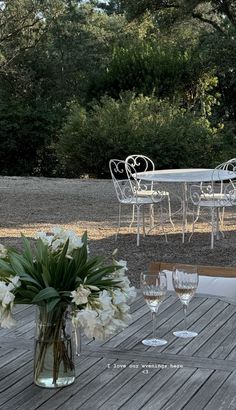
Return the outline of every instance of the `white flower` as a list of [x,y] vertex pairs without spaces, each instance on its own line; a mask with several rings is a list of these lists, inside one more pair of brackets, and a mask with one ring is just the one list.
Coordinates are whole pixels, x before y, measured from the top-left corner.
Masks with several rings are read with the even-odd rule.
[[6,257],[7,256],[7,252],[8,252],[7,248],[5,248],[5,246],[1,244],[0,245],[0,258],[2,258],[2,259]]
[[12,318],[11,311],[15,297],[13,293],[10,292],[14,286],[11,282],[9,286],[8,284],[2,281],[0,283],[0,326],[4,328],[8,328],[12,327],[15,323],[14,319]]
[[103,340],[126,327],[131,316],[128,314],[129,306],[125,303],[126,299],[126,295],[119,289],[114,290],[105,290],[101,291],[98,298],[91,299],[86,308],[78,312],[75,321],[83,327],[85,334],[88,338],[95,338],[99,340]]
[[67,240],[69,240],[68,248],[67,251],[67,255],[69,255],[74,251],[72,250],[80,248],[83,246],[83,242],[81,238],[72,230],[65,230],[59,227],[54,227],[52,230],[54,234],[53,240],[52,243],[52,249],[55,251],[63,247]]
[[12,293],[8,290],[7,290],[4,295],[3,299],[2,300],[2,306],[5,307],[8,305],[13,304],[13,302],[15,298],[14,294]]
[[88,303],[88,297],[91,293],[90,289],[85,288],[83,285],[80,285],[76,290],[71,292],[72,298],[73,296],[72,302],[73,302],[77,305],[85,304]]
[[78,311],[77,310],[76,318],[76,322],[83,328],[85,333],[88,338],[93,338],[94,330],[97,324],[97,317],[98,315],[96,311],[92,309],[88,308],[85,308],[85,309]]
[[121,303],[125,303],[126,301],[126,297],[124,293],[119,289],[115,289],[113,292],[112,297],[113,302],[116,306],[117,305]]
[[59,237],[63,235],[64,231],[61,227],[56,227],[52,228],[52,230],[53,233],[55,234],[53,235]]
[[99,300],[101,307],[101,309],[111,309],[111,299],[112,299],[107,290],[102,290],[104,291],[100,292],[98,300]]
[[52,251],[55,252],[56,252],[62,248],[64,244],[64,242],[61,238],[55,239],[53,237],[53,239],[50,246],[51,246]]
[[114,272],[114,276],[119,277],[117,278],[123,277],[128,269],[127,266],[127,261],[123,260],[118,260],[120,261],[114,261],[114,265],[117,266],[121,266],[121,269],[117,270]]
[[52,242],[53,238],[53,236],[50,236],[48,235],[44,232],[36,232],[35,237],[34,235],[35,239],[39,239],[40,238],[45,245],[49,245],[50,246]]
[[10,328],[15,325],[16,322],[12,316],[10,308],[6,309],[0,307],[0,327],[9,329]]
[[10,282],[8,285],[8,290],[10,291],[14,289],[15,288],[19,287],[21,284],[20,278],[21,277],[17,276],[12,277],[12,276],[9,278]]
[[126,295],[126,302],[132,303],[136,298],[137,294],[137,292],[134,286],[128,287],[123,288],[123,291]]
[[3,307],[5,307],[10,304],[13,304],[13,302],[15,298],[14,294],[10,292],[9,287],[5,282],[0,282],[0,301]]

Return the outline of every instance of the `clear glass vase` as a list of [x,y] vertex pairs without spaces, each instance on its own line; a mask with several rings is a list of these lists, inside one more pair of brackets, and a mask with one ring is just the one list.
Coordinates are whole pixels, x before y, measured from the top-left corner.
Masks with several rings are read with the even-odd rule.
[[74,359],[77,352],[77,348],[76,344],[79,339],[78,335],[72,323],[71,309],[69,305],[61,304],[55,307],[52,311],[47,312],[45,306],[38,306],[36,312],[36,330],[35,339],[34,362],[34,383],[40,387],[51,388],[55,388],[67,386],[73,383],[75,379],[75,363]]

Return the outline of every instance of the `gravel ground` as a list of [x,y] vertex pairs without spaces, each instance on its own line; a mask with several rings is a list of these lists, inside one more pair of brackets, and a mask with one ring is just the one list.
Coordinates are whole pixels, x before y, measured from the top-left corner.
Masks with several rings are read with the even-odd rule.
[[[210,228],[208,224],[198,221],[196,233],[188,243],[189,232],[186,237],[184,245],[181,240],[181,216],[174,216],[175,229],[174,232],[169,222],[165,224],[165,230],[168,234],[167,244],[162,230],[157,228],[153,230],[145,238],[141,237],[140,246],[136,247],[136,228],[128,229],[129,222],[131,218],[131,206],[123,207],[122,228],[116,242],[115,235],[117,225],[118,205],[111,180],[39,178],[33,177],[24,178],[20,177],[0,177],[1,199],[0,224],[1,243],[13,246],[20,247],[20,233],[30,237],[37,231],[43,229],[49,231],[54,226],[62,226],[68,229],[73,229],[80,235],[86,229],[90,240],[89,245],[91,254],[105,254],[109,259],[114,249],[118,248],[118,258],[127,260],[129,269],[128,273],[133,284],[139,286],[139,273],[148,267],[150,261],[159,260],[170,262],[175,262],[217,265],[236,265],[236,227],[235,208],[226,213],[224,232],[225,237],[215,243],[214,249],[210,250]],[[173,208],[177,207],[177,197],[173,195],[172,202]],[[179,187],[170,187],[171,191],[178,193]],[[189,216],[188,232],[191,228]]]

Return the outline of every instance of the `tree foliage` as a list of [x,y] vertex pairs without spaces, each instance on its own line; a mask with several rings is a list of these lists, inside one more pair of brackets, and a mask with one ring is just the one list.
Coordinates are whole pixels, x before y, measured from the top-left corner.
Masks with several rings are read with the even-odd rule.
[[[201,151],[202,138],[209,139],[205,146],[215,147],[220,159],[227,159],[229,145],[233,148],[230,157],[235,156],[233,135],[236,131],[236,6],[234,0],[112,0],[108,1],[98,0],[85,1],[75,0],[5,0],[0,3],[0,172],[5,175],[43,175],[58,176],[90,174],[101,176],[107,175],[107,158],[116,154],[123,157],[132,151],[132,147],[140,147],[140,151],[153,156],[144,131],[145,126],[153,147],[161,147],[153,139],[156,131],[164,137],[160,156],[155,148],[155,159],[163,166],[171,166],[170,151],[175,159],[175,164],[184,166],[184,162],[192,158],[192,164],[199,158],[199,165],[205,161],[203,157],[192,157],[183,149],[172,148],[173,144],[186,147],[190,130],[196,138],[190,142]],[[146,114],[138,123],[138,127],[133,127],[133,121],[136,116],[142,117],[142,108]],[[168,103],[175,112],[172,117],[165,115]],[[77,159],[77,144],[81,149],[79,169]],[[153,114],[154,105],[163,114],[159,116]],[[173,137],[174,127],[178,127],[178,141]],[[155,118],[151,125],[145,118]],[[166,133],[163,127],[163,116],[165,120]],[[180,152],[185,152],[187,156],[182,158]],[[213,150],[207,152],[214,158]],[[126,110],[131,110],[130,119]],[[76,159],[69,163],[70,156]],[[89,153],[88,142],[92,148]],[[90,169],[92,161],[95,165]]]
[[154,97],[136,96],[132,93],[128,92],[121,95],[119,100],[108,97],[103,97],[100,103],[94,102],[89,109],[85,110],[81,105],[73,104],[67,122],[64,126],[58,147],[59,151],[71,176],[80,176],[84,175],[109,177],[108,164],[110,158],[124,158],[131,153],[138,152],[143,152],[154,160],[158,168],[199,167],[208,167],[217,163],[217,159],[223,158],[224,154],[228,154],[232,148],[236,149],[236,140],[233,147],[233,134],[222,129],[222,123],[213,128],[210,123],[200,112],[195,113],[188,109],[180,108],[178,103],[174,104],[168,99],[158,100]]

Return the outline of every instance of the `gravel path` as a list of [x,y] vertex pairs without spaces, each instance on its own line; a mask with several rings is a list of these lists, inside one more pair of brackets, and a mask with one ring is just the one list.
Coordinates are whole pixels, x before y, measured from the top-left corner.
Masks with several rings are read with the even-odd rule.
[[[31,177],[26,178],[18,177],[0,177],[1,206],[0,217],[0,229],[1,243],[20,247],[20,236],[21,232],[28,236],[32,236],[36,231],[44,229],[49,231],[54,226],[60,225],[68,229],[73,229],[80,234],[87,229],[90,241],[89,247],[92,254],[105,254],[109,259],[114,249],[118,248],[118,257],[128,261],[129,275],[132,282],[138,287],[139,272],[147,268],[150,261],[159,260],[174,262],[222,265],[236,265],[236,215],[231,213],[226,215],[224,232],[225,236],[221,241],[215,241],[215,248],[210,250],[210,227],[206,224],[198,222],[198,228],[189,244],[188,240],[189,234],[187,234],[186,243],[182,244],[181,237],[181,217],[174,218],[175,232],[167,222],[165,228],[168,232],[168,243],[165,242],[165,238],[161,230],[155,229],[146,238],[141,237],[140,247],[136,247],[136,234],[135,227],[129,231],[128,226],[131,216],[131,206],[123,207],[123,225],[117,241],[115,243],[115,236],[118,212],[118,205],[111,180],[35,178]],[[173,207],[177,206],[176,196],[173,196]],[[188,230],[192,229],[189,223]]]

